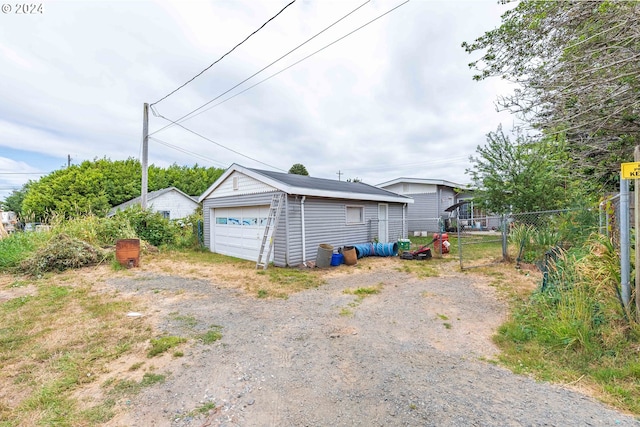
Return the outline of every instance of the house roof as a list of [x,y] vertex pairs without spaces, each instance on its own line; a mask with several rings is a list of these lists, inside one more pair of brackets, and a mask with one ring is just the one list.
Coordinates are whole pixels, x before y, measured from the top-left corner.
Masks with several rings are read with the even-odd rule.
[[[188,195],[175,187],[171,187],[147,193],[147,201],[150,202],[158,197],[170,192],[174,191],[193,201],[194,203],[198,203],[197,198]],[[109,210],[106,216],[113,216],[119,210],[123,210],[130,206],[142,203],[141,202],[141,196],[135,198],[114,207]]]
[[413,203],[413,198],[399,195],[389,191],[360,182],[346,182],[286,173],[248,168],[234,164],[200,196],[199,201],[204,201],[228,176],[237,171],[271,186],[285,193],[295,195],[361,200],[407,203]]
[[444,180],[432,179],[417,178],[401,177],[393,180],[377,184],[377,187],[384,187],[396,184],[406,183],[411,184],[419,184],[436,185],[445,186],[453,188],[457,188],[466,189],[468,185],[463,185]]

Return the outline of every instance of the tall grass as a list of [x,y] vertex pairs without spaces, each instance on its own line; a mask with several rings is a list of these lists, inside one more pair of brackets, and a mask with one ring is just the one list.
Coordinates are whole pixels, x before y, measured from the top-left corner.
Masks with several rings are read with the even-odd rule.
[[535,292],[521,305],[514,308],[511,318],[499,330],[496,341],[504,351],[502,359],[517,371],[532,373],[543,379],[574,381],[578,379],[603,391],[602,397],[605,401],[640,415],[640,371],[638,367],[637,353],[640,341],[640,326],[628,314],[619,299],[619,286],[618,257],[613,247],[605,238],[593,235],[584,247],[560,251],[548,270],[548,284],[546,288]]
[[51,222],[53,235],[58,235],[62,234],[79,239],[92,245],[102,247],[115,245],[117,239],[123,239],[136,238],[137,236],[135,231],[129,222],[119,217],[99,217],[91,214],[86,216],[67,220],[61,217],[54,217]]
[[42,233],[13,233],[5,238],[0,240],[0,271],[9,271],[15,268],[22,261],[39,248],[46,244],[50,236],[46,231]]

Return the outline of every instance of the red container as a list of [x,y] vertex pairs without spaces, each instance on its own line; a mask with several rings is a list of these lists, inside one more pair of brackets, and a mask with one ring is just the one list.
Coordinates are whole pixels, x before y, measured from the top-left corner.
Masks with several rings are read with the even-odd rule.
[[438,234],[440,233],[434,233],[434,243],[433,241],[434,248],[434,252],[438,254],[443,253],[449,253],[449,248],[450,244],[449,243],[448,234],[446,233]]
[[140,239],[121,239],[116,242],[116,260],[123,266],[128,268],[135,267],[139,267],[140,251]]

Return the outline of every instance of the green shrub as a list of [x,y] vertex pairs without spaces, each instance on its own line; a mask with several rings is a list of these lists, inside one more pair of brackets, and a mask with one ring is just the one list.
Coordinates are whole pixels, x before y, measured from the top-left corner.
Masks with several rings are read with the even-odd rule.
[[123,211],[120,211],[113,217],[120,221],[128,221],[131,226],[135,231],[138,237],[146,241],[155,246],[170,245],[174,243],[179,230],[179,226],[159,213],[148,210],[142,210],[138,204],[130,207]]

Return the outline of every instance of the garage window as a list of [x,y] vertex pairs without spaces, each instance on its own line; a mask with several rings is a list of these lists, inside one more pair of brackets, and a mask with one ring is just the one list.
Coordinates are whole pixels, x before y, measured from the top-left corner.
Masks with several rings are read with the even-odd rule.
[[346,224],[349,225],[364,224],[364,206],[346,206]]

